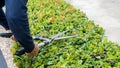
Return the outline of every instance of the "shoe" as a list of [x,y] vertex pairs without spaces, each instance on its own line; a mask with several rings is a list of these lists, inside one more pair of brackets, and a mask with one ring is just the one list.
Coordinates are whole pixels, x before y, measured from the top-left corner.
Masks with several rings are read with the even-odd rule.
[[35,44],[35,46],[32,52],[28,53],[26,53],[27,56],[32,57],[36,55],[36,53],[37,55],[39,51],[39,47],[38,44]]
[[0,33],[0,37],[10,38],[13,34],[11,33]]
[[25,54],[25,50],[26,49],[22,48],[21,49],[16,51],[14,54],[15,55],[20,56],[24,54]]

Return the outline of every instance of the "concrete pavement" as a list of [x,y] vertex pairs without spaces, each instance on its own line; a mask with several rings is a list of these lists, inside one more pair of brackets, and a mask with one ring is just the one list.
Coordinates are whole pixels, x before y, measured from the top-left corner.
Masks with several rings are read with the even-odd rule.
[[94,20],[96,24],[98,24],[105,29],[105,34],[108,38],[110,40],[116,42],[120,44],[120,12],[119,14],[120,10],[120,0],[66,0],[66,2],[71,4],[85,13],[86,13],[86,14],[90,20]]
[[[5,58],[8,68],[17,68],[16,65],[13,63],[13,56],[11,52],[12,45],[11,45],[11,39],[8,38],[2,38],[2,37],[0,37],[0,50],[2,51],[0,52],[0,68],[6,68],[6,67],[3,67],[6,66],[5,61],[4,61]],[[3,27],[0,26],[0,33],[2,33],[2,32],[6,32],[5,29],[3,29]],[[3,56],[2,56],[2,53],[3,53]],[[3,59],[3,56],[4,56],[4,59]],[[1,53],[1,52],[3,52]],[[2,65],[1,64],[2,64]],[[4,65],[3,64],[4,64]],[[3,65],[3,66],[2,66]]]

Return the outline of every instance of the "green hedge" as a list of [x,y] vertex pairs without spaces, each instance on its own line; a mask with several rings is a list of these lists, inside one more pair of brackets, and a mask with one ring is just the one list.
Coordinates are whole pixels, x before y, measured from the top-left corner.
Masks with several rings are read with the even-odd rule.
[[[34,35],[46,37],[50,37],[58,33],[66,30],[70,30],[69,32],[64,35],[65,36],[72,35],[76,35],[76,37],[74,38],[67,39],[58,41],[54,41],[51,43],[45,46],[41,47],[38,55],[32,58],[28,58],[28,57],[24,55],[20,57],[14,55],[14,61],[19,68],[110,68],[114,67],[119,68],[120,66],[120,46],[112,42],[107,40],[104,36],[104,32],[103,28],[98,26],[99,25],[95,25],[93,21],[89,20],[83,12],[75,8],[69,4],[68,4],[63,0],[29,0],[28,4],[28,10],[30,26],[32,35]],[[10,51],[15,52],[15,50],[20,48],[20,46],[17,42],[13,42],[13,47]],[[38,42],[42,42],[40,41],[35,41]]]

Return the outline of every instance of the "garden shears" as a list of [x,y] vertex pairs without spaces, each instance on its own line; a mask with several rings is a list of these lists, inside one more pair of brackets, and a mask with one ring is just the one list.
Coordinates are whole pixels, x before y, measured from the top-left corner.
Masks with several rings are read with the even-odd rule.
[[53,36],[54,37],[49,38],[45,38],[38,36],[34,36],[33,39],[36,40],[42,40],[44,42],[39,43],[38,46],[40,47],[50,43],[51,42],[55,40],[60,40],[70,38],[72,38],[76,36],[72,36],[60,37],[60,36],[68,32],[70,30],[65,30],[67,31],[64,31]]

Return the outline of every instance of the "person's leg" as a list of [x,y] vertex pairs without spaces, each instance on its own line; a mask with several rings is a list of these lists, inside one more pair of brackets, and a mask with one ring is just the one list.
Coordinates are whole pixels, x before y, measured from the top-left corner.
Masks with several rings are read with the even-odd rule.
[[5,4],[5,0],[0,0],[0,25],[1,25],[5,28],[7,32],[5,33],[0,33],[0,37],[4,37],[9,38],[12,36],[12,33],[10,29],[9,28],[5,15],[2,8]]
[[[29,53],[34,52],[34,51],[36,47],[34,44],[32,36],[31,37],[29,26],[27,14],[27,7],[26,6],[27,0],[5,0],[6,10],[6,15],[8,23],[9,26],[17,41],[24,47],[25,51],[25,52]],[[39,49],[38,46],[36,50],[40,50]],[[35,55],[37,52],[39,51],[36,51]]]
[[9,30],[9,27],[4,13],[2,9],[2,8],[5,4],[5,0],[0,0],[0,25],[1,25],[7,30]]

